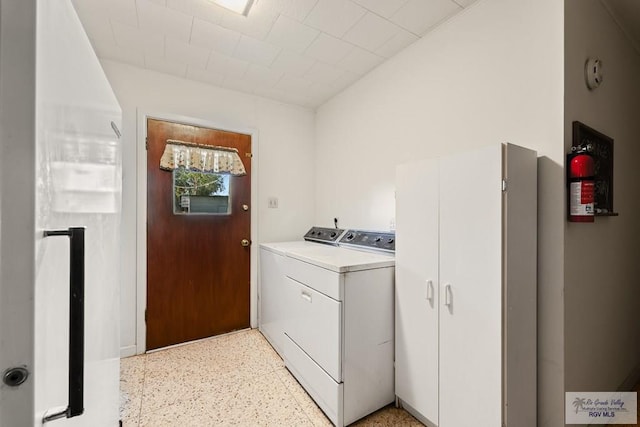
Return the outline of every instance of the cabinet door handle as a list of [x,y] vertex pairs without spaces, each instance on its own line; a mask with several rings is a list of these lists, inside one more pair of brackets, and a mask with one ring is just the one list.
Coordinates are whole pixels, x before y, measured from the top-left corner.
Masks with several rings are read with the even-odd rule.
[[444,305],[451,308],[452,304],[452,291],[450,283],[445,286],[445,301]]
[[301,291],[301,298],[309,302],[310,303],[312,302],[312,298],[311,294],[307,293],[303,291]]
[[427,280],[426,283],[426,299],[432,303],[433,303],[434,296],[434,292],[433,281],[431,280]]

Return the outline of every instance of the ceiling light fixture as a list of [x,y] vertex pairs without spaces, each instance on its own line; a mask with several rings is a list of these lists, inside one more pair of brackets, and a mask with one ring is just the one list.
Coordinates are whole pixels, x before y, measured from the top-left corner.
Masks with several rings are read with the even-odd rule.
[[232,11],[243,15],[248,16],[249,11],[255,2],[255,0],[213,0],[213,2],[219,5]]

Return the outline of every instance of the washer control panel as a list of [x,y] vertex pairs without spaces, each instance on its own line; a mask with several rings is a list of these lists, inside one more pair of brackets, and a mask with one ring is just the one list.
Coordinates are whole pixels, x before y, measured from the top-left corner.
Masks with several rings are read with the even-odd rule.
[[338,244],[342,246],[349,246],[357,248],[378,250],[388,252],[395,252],[395,233],[370,231],[356,230],[348,229],[339,240]]
[[313,241],[321,243],[333,244],[336,245],[340,236],[344,233],[343,229],[330,228],[316,227],[312,227],[304,236],[304,240],[309,241]]

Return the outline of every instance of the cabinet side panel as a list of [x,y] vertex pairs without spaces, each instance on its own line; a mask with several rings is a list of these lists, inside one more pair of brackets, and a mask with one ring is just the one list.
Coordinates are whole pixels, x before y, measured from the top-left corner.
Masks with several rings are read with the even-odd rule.
[[346,273],[343,308],[344,312],[343,380],[344,384],[344,423],[347,425],[394,401],[394,371],[393,367],[394,347],[393,315],[394,309],[393,299],[394,267]]
[[504,272],[504,297],[505,303],[503,315],[504,352],[504,405],[506,426],[530,427],[536,425],[536,361],[537,331],[536,326],[537,262],[537,159],[535,151],[513,145],[508,143],[505,148],[505,158],[507,190],[504,194]]

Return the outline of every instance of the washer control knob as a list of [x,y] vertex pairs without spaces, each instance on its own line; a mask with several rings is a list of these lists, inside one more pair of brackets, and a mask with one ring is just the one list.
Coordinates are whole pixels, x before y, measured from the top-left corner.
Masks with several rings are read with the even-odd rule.
[[356,236],[352,233],[350,233],[346,236],[346,240],[350,241],[354,239],[355,237]]
[[392,244],[394,241],[394,239],[393,238],[389,238],[387,242],[388,244]]

